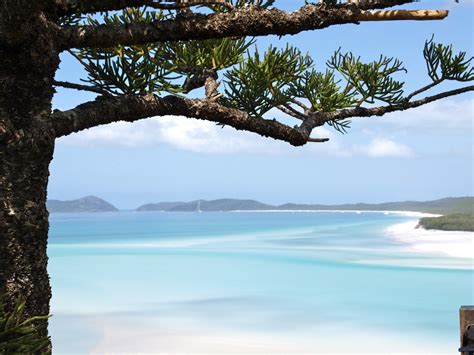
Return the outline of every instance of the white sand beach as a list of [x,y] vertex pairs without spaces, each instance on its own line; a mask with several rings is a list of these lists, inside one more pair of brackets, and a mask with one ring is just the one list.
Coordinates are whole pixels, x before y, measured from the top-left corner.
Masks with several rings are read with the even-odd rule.
[[386,233],[396,240],[407,245],[412,251],[447,255],[452,257],[461,258],[466,258],[474,260],[474,233],[470,232],[427,230],[420,227],[417,228],[419,222],[415,220],[394,225],[387,228]]

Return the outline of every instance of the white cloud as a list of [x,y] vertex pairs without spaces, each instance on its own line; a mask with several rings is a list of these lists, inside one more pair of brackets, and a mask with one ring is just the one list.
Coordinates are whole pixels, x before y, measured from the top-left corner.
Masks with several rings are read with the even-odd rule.
[[411,148],[403,144],[394,141],[387,138],[374,138],[368,145],[362,146],[355,146],[354,149],[356,151],[360,151],[361,153],[370,157],[378,158],[387,157],[410,158],[415,156],[415,154]]
[[166,117],[159,120],[160,124],[160,133],[161,141],[177,148],[190,151],[213,154],[244,152],[264,152],[268,153],[272,151],[271,147],[275,148],[276,142],[272,140],[262,138],[253,133],[238,131],[230,127],[221,127],[212,122],[172,117]]
[[166,116],[142,120],[133,123],[123,122],[118,122],[103,126],[92,128],[61,139],[62,143],[72,146],[94,146],[125,147],[132,148],[168,145],[177,149],[201,153],[216,154],[246,152],[271,152],[284,144],[278,143],[271,139],[266,139],[249,132],[237,131],[230,127],[221,128],[212,122],[173,116]]
[[384,126],[389,125],[393,127],[404,129],[423,129],[424,131],[441,130],[461,130],[470,129],[473,123],[474,109],[474,99],[461,100],[463,101],[445,100],[437,101],[427,105],[422,106],[418,108],[405,111],[392,113],[378,119],[376,118],[356,118],[355,121],[361,121],[368,125],[375,126]]
[[[416,155],[413,149],[406,145],[395,141],[395,140],[382,136],[371,137],[367,143],[348,143],[349,140],[347,136],[341,136],[325,128],[319,128],[314,131],[314,136],[331,138],[329,142],[321,145],[307,145],[308,148],[314,153],[340,157],[351,157],[360,156],[372,158],[414,158]],[[366,131],[364,136],[374,136],[374,132]],[[367,138],[363,136],[363,140],[367,140]]]
[[237,131],[230,127],[221,128],[212,122],[173,116],[165,116],[138,121],[134,123],[120,122],[93,128],[61,139],[62,144],[73,146],[95,146],[136,148],[166,145],[176,149],[204,154],[224,154],[241,153],[264,154],[309,154],[315,156],[323,156],[344,157],[363,156],[371,158],[392,157],[410,158],[415,155],[411,148],[379,135],[373,137],[372,133],[363,133],[362,138],[367,141],[367,136],[372,135],[369,142],[362,144],[349,142],[351,136],[342,136],[334,131],[324,127],[315,129],[313,137],[328,137],[331,141],[321,144],[311,143],[301,148],[293,148],[289,144],[260,136],[253,133],[242,131]]

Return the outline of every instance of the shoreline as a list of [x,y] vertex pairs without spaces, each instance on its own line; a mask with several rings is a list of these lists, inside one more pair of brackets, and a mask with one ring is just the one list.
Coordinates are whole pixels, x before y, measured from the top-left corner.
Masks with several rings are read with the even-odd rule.
[[424,212],[412,211],[388,210],[235,210],[231,211],[205,211],[208,212],[219,212],[242,213],[305,213],[354,213],[358,214],[369,213],[376,213],[388,215],[393,214],[405,216],[410,217],[416,217],[420,218],[425,217],[439,217],[443,215],[439,214],[436,214]]
[[420,253],[439,254],[456,258],[469,259],[473,260],[474,252],[474,233],[470,232],[454,231],[427,230],[419,226],[419,220],[414,220],[393,225],[386,228],[385,232],[388,236],[405,245],[412,251]]
[[156,210],[144,211],[130,210],[108,211],[86,212],[50,212],[51,215],[63,216],[66,215],[79,215],[102,214],[125,213],[203,213],[354,213],[358,214],[367,213],[376,213],[388,215],[392,214],[403,215],[409,217],[437,217],[444,216],[441,214],[433,214],[433,213],[404,210],[342,210],[322,209],[314,210],[310,209],[304,210],[291,209],[287,210],[281,209],[269,209],[267,210],[227,210],[205,211],[174,211]]

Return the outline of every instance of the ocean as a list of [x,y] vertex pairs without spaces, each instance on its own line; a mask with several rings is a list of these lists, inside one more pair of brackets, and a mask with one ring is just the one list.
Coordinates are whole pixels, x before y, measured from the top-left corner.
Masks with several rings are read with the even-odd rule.
[[118,212],[86,214],[52,214],[50,218],[49,269],[53,291],[50,327],[55,354],[154,353],[221,353],[404,354],[454,354],[459,346],[458,311],[461,305],[474,303],[473,258],[457,258],[438,252],[422,252],[394,238],[386,230],[391,226],[416,220],[413,216],[393,213],[317,212],[239,212],[220,213]]

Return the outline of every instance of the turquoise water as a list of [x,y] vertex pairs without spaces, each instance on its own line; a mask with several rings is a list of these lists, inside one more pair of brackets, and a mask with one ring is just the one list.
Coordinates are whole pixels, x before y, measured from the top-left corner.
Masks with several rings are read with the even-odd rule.
[[[427,353],[455,353],[458,345],[458,309],[461,304],[473,304],[473,274],[468,261],[437,255],[415,253],[385,235],[384,229],[393,224],[409,221],[408,217],[370,213],[146,213],[120,212],[101,214],[52,214],[49,250],[50,261],[49,268],[53,290],[51,331],[55,353],[117,352],[116,346],[131,352],[191,352],[196,335],[212,344],[214,337],[232,339],[234,352],[249,344],[279,345],[294,352],[304,349],[316,353],[330,352],[385,353],[420,353],[424,347]],[[217,352],[232,351],[227,343]]]

